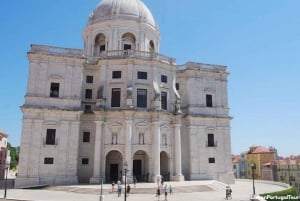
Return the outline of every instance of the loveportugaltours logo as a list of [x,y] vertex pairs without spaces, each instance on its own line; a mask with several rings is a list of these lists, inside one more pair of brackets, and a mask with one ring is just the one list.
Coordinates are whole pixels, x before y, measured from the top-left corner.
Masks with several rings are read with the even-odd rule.
[[264,196],[261,196],[266,200],[281,200],[279,201],[293,200],[297,201],[300,200],[300,196],[288,195],[283,196],[273,195],[268,195]]

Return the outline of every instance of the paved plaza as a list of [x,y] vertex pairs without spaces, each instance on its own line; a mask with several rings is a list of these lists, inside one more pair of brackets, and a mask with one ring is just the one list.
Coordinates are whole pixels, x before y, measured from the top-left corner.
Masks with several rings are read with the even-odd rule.
[[[99,201],[100,195],[100,185],[75,185],[73,186],[52,186],[41,189],[9,189],[7,192],[7,200],[42,201]],[[183,182],[165,182],[165,184],[173,186],[173,191],[172,195],[168,195],[168,201],[221,201],[225,201],[225,184],[215,181],[187,181]],[[135,188],[131,185],[132,189],[130,194],[127,198],[127,201],[154,201],[158,200],[155,194],[157,185],[154,183],[137,183]],[[232,191],[232,201],[241,201],[250,200],[250,195],[253,190],[251,180],[237,180],[235,184],[231,185]],[[255,189],[257,194],[276,191],[285,189],[287,187],[274,183],[269,183],[255,182]],[[103,184],[103,191],[104,201],[124,201],[124,194],[120,197],[118,197],[116,192],[112,193],[111,184]],[[163,193],[160,197],[161,201],[165,200]],[[2,189],[0,196],[3,197],[3,191]]]

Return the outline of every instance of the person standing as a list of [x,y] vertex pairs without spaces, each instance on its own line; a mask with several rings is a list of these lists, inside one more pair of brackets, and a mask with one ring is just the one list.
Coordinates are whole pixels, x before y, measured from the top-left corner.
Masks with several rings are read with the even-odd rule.
[[136,187],[136,184],[137,180],[135,176],[133,178],[134,187]]

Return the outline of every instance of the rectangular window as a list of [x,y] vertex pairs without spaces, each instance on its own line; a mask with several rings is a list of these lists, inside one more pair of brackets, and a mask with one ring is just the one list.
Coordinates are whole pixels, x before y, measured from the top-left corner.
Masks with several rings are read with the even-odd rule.
[[91,105],[84,105],[84,111],[89,112],[91,111]]
[[85,98],[88,99],[92,99],[92,89],[86,89],[85,92]]
[[208,94],[206,94],[206,106],[209,107],[213,107],[212,100],[212,95]]
[[46,138],[46,144],[49,145],[55,145],[56,133],[56,129],[47,129]]
[[161,107],[163,110],[167,110],[167,92],[161,92]]
[[214,139],[214,134],[208,134],[207,137],[208,137],[207,140],[207,146],[210,147],[214,147],[215,146]]
[[83,132],[83,142],[90,142],[90,132]]
[[131,45],[129,44],[124,44],[124,50],[130,50],[131,49]]
[[88,165],[89,163],[89,158],[82,158],[82,164],[84,165]]
[[45,157],[47,158],[44,158],[44,164],[54,164],[54,158],[49,157]]
[[59,97],[59,85],[61,84],[57,83],[51,83],[50,90],[50,97]]
[[208,159],[209,163],[215,163],[215,158],[210,158]]
[[161,75],[161,82],[166,83],[167,83],[167,76],[163,75]]
[[138,71],[137,74],[138,79],[142,79],[147,80],[147,72],[144,72]]
[[120,88],[112,88],[111,103],[111,107],[120,107],[121,90]]
[[86,83],[93,83],[93,76],[86,76]]
[[100,52],[106,51],[105,50],[105,45],[100,45]]
[[113,71],[112,74],[112,78],[115,79],[121,78],[121,71]]
[[177,91],[178,89],[179,91],[180,87],[179,82],[178,84],[177,82],[175,86]]
[[137,107],[142,108],[147,108],[147,89],[137,89]]

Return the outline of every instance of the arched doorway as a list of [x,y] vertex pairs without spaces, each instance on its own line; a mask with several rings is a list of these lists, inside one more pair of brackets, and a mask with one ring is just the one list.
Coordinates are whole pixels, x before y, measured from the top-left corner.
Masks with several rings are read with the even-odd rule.
[[122,176],[122,154],[118,151],[111,151],[106,155],[105,172],[106,180],[107,182],[111,182],[113,181],[116,183]]
[[160,172],[161,176],[163,176],[164,181],[169,181],[170,179],[170,175],[169,162],[169,158],[166,152],[164,151],[163,150],[160,154]]
[[137,181],[142,182],[148,182],[149,180],[149,161],[147,153],[145,151],[141,151],[141,150],[135,153],[133,157],[133,169],[132,173],[137,179]]

